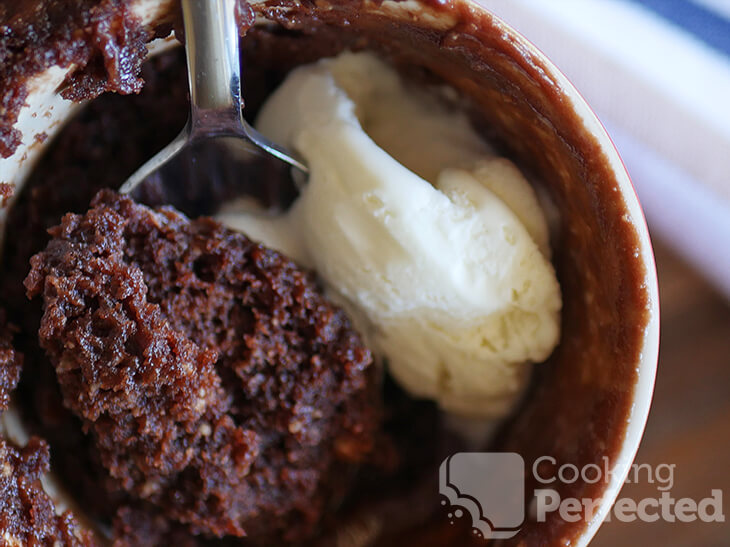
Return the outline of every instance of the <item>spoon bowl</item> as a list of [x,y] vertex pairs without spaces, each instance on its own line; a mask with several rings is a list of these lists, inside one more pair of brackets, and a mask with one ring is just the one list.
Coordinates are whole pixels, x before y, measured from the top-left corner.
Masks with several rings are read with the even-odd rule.
[[242,114],[239,38],[236,16],[236,0],[182,0],[182,6],[191,108],[187,124],[176,138],[141,167],[121,187],[119,191],[151,206],[171,205],[191,216],[215,213],[220,204],[233,200],[242,195],[251,196],[272,212],[285,209],[297,194],[296,189],[306,178],[309,169],[296,155],[264,137],[245,120]]

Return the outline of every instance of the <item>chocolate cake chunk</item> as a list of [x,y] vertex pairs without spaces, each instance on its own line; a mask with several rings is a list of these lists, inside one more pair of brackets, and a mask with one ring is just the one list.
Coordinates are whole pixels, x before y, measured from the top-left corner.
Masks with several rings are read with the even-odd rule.
[[44,310],[39,337],[56,370],[66,406],[81,419],[108,474],[106,488],[155,505],[167,518],[186,524],[194,534],[247,536],[255,541],[298,540],[313,532],[327,504],[342,493],[351,464],[368,459],[379,422],[370,356],[342,311],[326,301],[311,275],[280,254],[263,247],[209,219],[190,220],[169,208],[151,210],[109,190],[100,192],[85,215],[68,214],[51,233],[52,239],[45,251],[34,256],[25,283],[30,297],[43,295]]
[[[223,543],[219,540],[206,541],[191,535],[186,528],[165,518],[163,514],[154,507],[143,504],[139,504],[134,507],[123,506],[118,509],[114,520],[113,531],[113,547],[156,547],[164,545],[179,547],[203,547]],[[239,543],[243,540],[234,540]]]
[[141,64],[147,52],[146,43],[154,34],[142,27],[124,0],[78,0],[71,2],[52,0],[0,0],[0,109],[0,157],[10,157],[21,141],[22,134],[14,125],[28,94],[26,80],[50,67],[75,65],[76,69],[70,74],[63,93],[66,98],[77,100],[96,97],[102,92],[139,93],[143,83],[139,76]]
[[97,544],[90,532],[83,530],[70,512],[66,511],[60,515],[56,514],[53,502],[43,489],[40,479],[49,469],[49,453],[48,444],[36,437],[32,437],[24,448],[19,449],[4,439],[0,439],[0,532],[3,545],[76,546],[92,546]]
[[[40,480],[41,476],[49,471],[49,448],[45,441],[33,436],[24,448],[18,448],[0,435],[0,545],[46,545],[69,546],[95,545],[93,533],[83,530],[69,511],[57,516],[53,501],[44,490]],[[0,414],[8,409],[11,394],[19,382],[24,356],[13,347],[12,340],[15,328],[6,321],[5,311],[0,308]]]
[[10,394],[16,387],[19,381],[23,363],[23,355],[15,349],[12,343],[13,327],[7,323],[5,311],[0,308],[0,412],[7,410],[10,400]]

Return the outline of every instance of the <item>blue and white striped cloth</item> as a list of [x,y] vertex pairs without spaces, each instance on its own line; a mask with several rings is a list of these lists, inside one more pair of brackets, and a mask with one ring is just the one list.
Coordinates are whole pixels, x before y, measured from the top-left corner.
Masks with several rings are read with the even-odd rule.
[[614,141],[632,178],[654,236],[671,245],[730,298],[730,0],[477,0],[537,45],[567,76],[596,112]]

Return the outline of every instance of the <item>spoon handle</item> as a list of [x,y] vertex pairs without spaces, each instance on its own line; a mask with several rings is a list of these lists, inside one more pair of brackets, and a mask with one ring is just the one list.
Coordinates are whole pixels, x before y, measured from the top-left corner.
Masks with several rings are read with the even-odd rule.
[[[193,133],[215,133],[229,129],[240,129],[241,95],[241,86],[239,56],[239,37],[236,19],[236,0],[182,0],[188,74],[191,97],[191,118]],[[227,129],[220,125],[235,124]],[[213,123],[216,127],[210,127]]]

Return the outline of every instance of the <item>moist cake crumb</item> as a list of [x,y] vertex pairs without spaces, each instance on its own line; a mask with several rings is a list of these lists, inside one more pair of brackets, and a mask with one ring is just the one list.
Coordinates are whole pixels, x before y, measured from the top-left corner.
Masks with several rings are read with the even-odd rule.
[[379,424],[371,354],[364,346],[343,312],[328,302],[311,275],[280,254],[263,247],[207,218],[191,220],[170,208],[152,210],[106,189],[98,194],[86,215],[67,214],[60,225],[50,230],[52,239],[44,251],[34,256],[25,283],[29,297],[43,295],[44,312],[38,337],[54,366],[66,406],[80,418],[108,474],[107,487],[140,502],[151,503],[169,519],[185,524],[193,534],[246,536],[256,541],[297,540],[312,534],[329,502],[343,493],[350,465],[368,460]]
[[83,530],[69,510],[57,516],[52,500],[43,489],[40,479],[42,475],[49,471],[49,449],[46,442],[36,437],[32,437],[24,448],[17,448],[6,440],[0,438],[0,531],[0,544],[12,546],[33,545],[49,545],[68,547],[95,546],[96,543],[91,533]]
[[15,349],[12,343],[12,338],[15,327],[7,323],[5,310],[0,309],[0,412],[6,411],[10,403],[10,395],[17,386],[19,381],[23,363],[23,355]]

